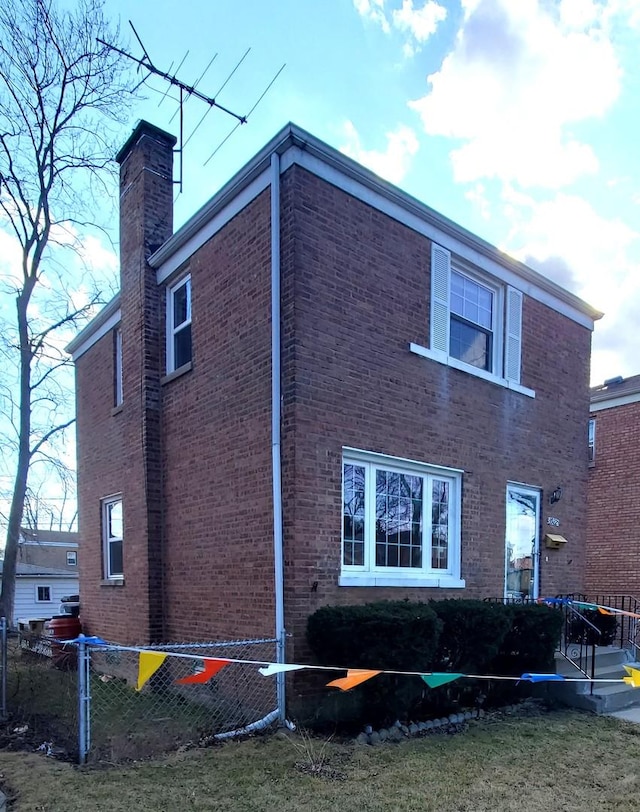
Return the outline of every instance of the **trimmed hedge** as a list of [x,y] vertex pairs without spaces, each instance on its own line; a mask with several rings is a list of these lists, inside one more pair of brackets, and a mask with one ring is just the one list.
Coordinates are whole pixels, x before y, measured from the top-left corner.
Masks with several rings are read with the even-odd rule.
[[[343,667],[420,672],[436,671],[517,676],[526,672],[553,670],[553,657],[561,634],[562,616],[558,611],[542,605],[507,605],[476,600],[461,599],[428,602],[386,601],[354,606],[325,606],[309,617],[307,627],[308,642],[319,664]],[[359,703],[349,702],[346,694],[335,698],[335,722],[340,722],[340,707],[349,705],[353,722],[353,706],[358,705],[359,721],[373,724],[393,722],[397,719],[424,719],[476,704],[499,704],[523,695],[530,686],[517,686],[515,682],[459,680],[431,690],[417,677],[380,675],[349,692],[351,699],[359,698]]]

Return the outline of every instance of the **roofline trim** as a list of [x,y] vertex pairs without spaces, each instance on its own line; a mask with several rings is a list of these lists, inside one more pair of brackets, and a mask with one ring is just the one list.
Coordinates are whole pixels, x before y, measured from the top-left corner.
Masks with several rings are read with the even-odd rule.
[[[278,133],[180,229],[149,258],[149,264],[157,269],[191,239],[222,209],[227,205],[268,167],[271,154],[276,153],[282,155],[292,147],[298,147],[301,152],[309,154],[352,180],[394,203],[406,211],[491,261],[510,271],[520,279],[541,290],[588,317],[592,321],[600,319],[603,313],[543,275],[501,251],[497,248],[392,184],[382,179],[371,171],[296,125],[289,123]],[[286,171],[287,162],[283,162],[282,171]]]

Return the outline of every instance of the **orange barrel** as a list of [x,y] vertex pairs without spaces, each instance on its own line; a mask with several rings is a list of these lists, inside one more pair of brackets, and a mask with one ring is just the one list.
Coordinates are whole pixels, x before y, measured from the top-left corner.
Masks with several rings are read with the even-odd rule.
[[[82,631],[80,620],[76,617],[66,616],[56,616],[45,623],[45,636],[53,638],[63,641],[75,639]],[[56,667],[66,669],[70,669],[77,666],[77,649],[75,645],[71,645],[65,646],[64,643],[52,641],[51,645],[53,662]]]

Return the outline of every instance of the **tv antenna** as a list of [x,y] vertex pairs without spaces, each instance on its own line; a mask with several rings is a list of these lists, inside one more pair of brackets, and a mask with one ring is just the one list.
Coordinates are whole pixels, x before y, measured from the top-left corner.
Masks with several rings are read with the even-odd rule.
[[[242,115],[219,103],[216,98],[228,83],[250,52],[250,48],[245,52],[213,97],[200,92],[197,87],[218,55],[214,55],[196,82],[192,86],[178,79],[177,74],[190,52],[186,53],[175,72],[171,73],[172,64],[167,71],[161,70],[154,65],[131,20],[128,21],[143,52],[143,57],[139,58],[99,38],[96,41],[139,65],[138,70],[143,69],[148,72],[137,85],[136,89],[146,82],[152,74],[168,82],[168,86],[159,104],[165,99],[172,87],[179,89],[178,109],[170,121],[179,113],[179,129],[178,148],[173,151],[179,155],[179,178],[172,182],[179,186],[178,194],[183,191],[183,157],[184,149],[211,110],[216,108],[235,120],[235,125],[216,148],[205,162],[205,166],[240,125],[247,123],[248,119],[284,69],[285,63],[281,66],[247,114]],[[185,142],[184,135],[184,107],[187,100],[193,96],[206,104],[208,108]]]

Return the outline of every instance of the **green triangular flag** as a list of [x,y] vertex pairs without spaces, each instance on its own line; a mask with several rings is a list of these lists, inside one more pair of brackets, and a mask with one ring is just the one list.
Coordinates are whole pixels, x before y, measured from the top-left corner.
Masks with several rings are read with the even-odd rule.
[[431,688],[434,688],[456,680],[464,676],[464,674],[458,673],[433,673],[421,675],[422,680]]

